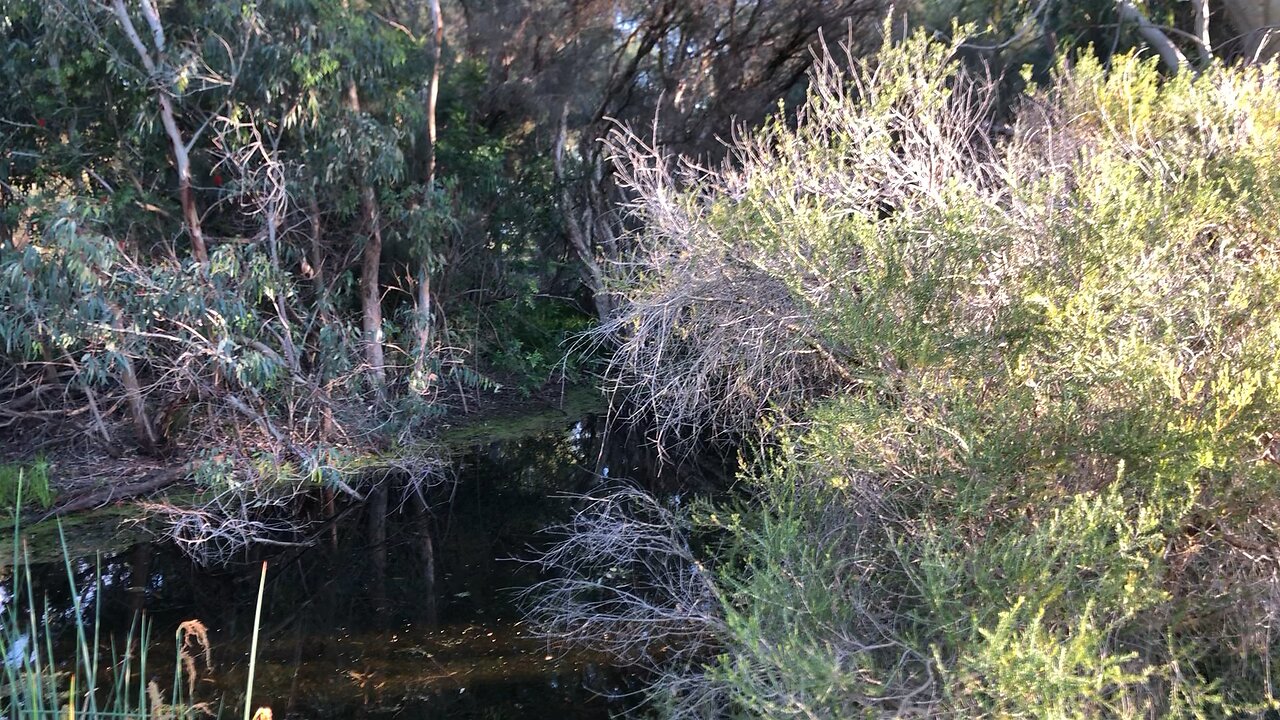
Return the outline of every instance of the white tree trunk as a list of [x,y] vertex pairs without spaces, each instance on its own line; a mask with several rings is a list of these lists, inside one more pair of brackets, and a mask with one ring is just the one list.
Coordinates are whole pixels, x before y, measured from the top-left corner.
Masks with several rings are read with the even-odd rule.
[[[375,387],[381,393],[386,381],[385,359],[383,346],[381,300],[379,277],[382,243],[380,221],[380,213],[374,189],[366,183],[360,186],[360,206],[367,237],[363,254],[361,271],[362,331],[366,362]],[[357,114],[361,111],[358,90],[353,80],[348,89],[348,101],[350,109]]]
[[189,151],[190,146],[178,127],[172,101],[167,86],[168,80],[162,76],[165,48],[165,38],[158,12],[151,0],[142,0],[141,4],[144,17],[151,31],[154,53],[145,46],[122,0],[113,0],[112,9],[122,30],[133,47],[147,73],[165,85],[155,90],[160,107],[162,124],[169,139],[178,177],[178,189],[185,227],[191,242],[193,255],[201,265],[208,265],[208,255],[202,232],[201,221],[192,190]]
[[1151,22],[1131,0],[1120,0],[1117,5],[1118,12],[1122,21],[1135,24],[1139,34],[1148,45],[1158,54],[1162,61],[1170,71],[1176,73],[1188,65],[1186,58],[1163,30]]
[[[434,192],[437,158],[437,103],[440,81],[440,68],[444,26],[439,0],[429,0],[429,9],[432,20],[434,37],[432,71],[428,93],[427,114],[429,150],[426,184],[426,192],[429,198]],[[415,370],[422,375],[425,360],[431,348],[432,317],[431,296],[431,281],[429,267],[429,252],[424,251],[417,272],[417,289],[416,308],[418,319],[418,350],[415,357]]]

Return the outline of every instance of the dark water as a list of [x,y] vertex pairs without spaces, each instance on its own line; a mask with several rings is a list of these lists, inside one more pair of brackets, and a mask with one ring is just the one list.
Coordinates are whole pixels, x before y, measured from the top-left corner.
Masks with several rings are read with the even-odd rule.
[[[71,565],[88,618],[97,617],[102,643],[121,641],[136,617],[146,616],[154,634],[148,662],[163,688],[171,685],[175,653],[172,632],[183,620],[197,619],[207,627],[212,646],[213,671],[202,670],[195,698],[224,705],[223,717],[240,716],[261,562],[268,568],[253,704],[271,706],[277,718],[606,718],[636,713],[643,679],[591,652],[557,647],[529,636],[515,602],[517,591],[538,580],[533,568],[519,560],[548,539],[540,530],[568,518],[574,502],[564,494],[590,492],[606,477],[638,479],[656,492],[674,494],[683,483],[679,469],[658,470],[652,455],[635,436],[605,432],[602,420],[590,417],[562,429],[514,441],[477,447],[454,462],[448,481],[435,485],[419,503],[396,472],[389,473],[365,505],[321,504],[304,510],[332,522],[313,526],[305,547],[258,546],[215,568],[196,565],[164,540],[149,541],[113,555],[72,559]],[[31,568],[38,595],[46,597],[55,617],[70,617],[72,602],[64,566],[52,563]]]

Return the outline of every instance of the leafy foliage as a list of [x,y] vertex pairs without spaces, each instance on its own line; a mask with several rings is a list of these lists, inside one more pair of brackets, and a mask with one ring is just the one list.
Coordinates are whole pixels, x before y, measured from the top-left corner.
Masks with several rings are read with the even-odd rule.
[[1116,54],[1107,67],[1087,53],[1058,64],[1049,83],[1020,97],[1007,138],[993,133],[996,90],[954,59],[959,49],[915,35],[865,64],[830,55],[812,77],[807,104],[794,123],[780,119],[736,144],[734,164],[713,172],[692,164],[674,170],[663,154],[624,135],[613,146],[628,157],[642,250],[615,280],[628,299],[609,331],[621,345],[611,376],[670,426],[712,421],[733,432],[761,431],[778,450],[743,475],[752,499],[743,507],[706,509],[703,524],[718,536],[723,648],[701,675],[701,692],[673,691],[675,712],[700,713],[679,698],[720,697],[741,716],[1219,717],[1273,710],[1274,573],[1280,459],[1273,429],[1280,423],[1280,260],[1273,233],[1280,217],[1280,66],[1213,67],[1163,78],[1152,61]]
[[[154,50],[154,72],[139,64],[125,35],[126,19],[143,28],[139,15],[118,16],[92,3],[9,3],[3,17],[4,87],[19,115],[0,124],[0,141],[8,148],[0,172],[5,234],[0,239],[0,302],[15,311],[0,318],[0,345],[4,350],[4,428],[34,427],[47,445],[98,445],[117,455],[135,448],[155,454],[209,447],[250,479],[259,453],[309,467],[310,446],[366,440],[396,403],[372,381],[362,349],[360,259],[372,235],[359,198],[362,186],[370,189],[386,246],[372,281],[387,308],[380,341],[390,350],[391,396],[417,395],[429,406],[440,401],[441,386],[470,392],[485,382],[464,360],[473,338],[448,329],[443,308],[477,281],[502,294],[502,282],[538,288],[538,251],[550,232],[550,205],[536,189],[550,182],[546,162],[522,165],[520,141],[504,125],[474,120],[468,98],[480,91],[484,68],[461,60],[445,76],[439,149],[426,147],[422,73],[432,42],[385,21],[385,7],[320,1],[249,6],[232,3],[169,3],[160,15],[168,46]],[[166,97],[191,157],[193,201],[211,249],[206,266],[187,244],[188,227],[169,167],[173,156],[155,108],[156,97]],[[419,349],[410,266],[450,272],[436,287],[435,342]],[[423,185],[426,150],[435,150],[444,169],[435,188]],[[424,365],[436,381],[410,370]],[[493,252],[477,256],[472,242]]]

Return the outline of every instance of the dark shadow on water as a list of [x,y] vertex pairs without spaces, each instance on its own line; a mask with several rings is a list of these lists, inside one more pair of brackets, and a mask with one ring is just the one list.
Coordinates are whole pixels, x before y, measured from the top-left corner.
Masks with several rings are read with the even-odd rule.
[[[478,447],[454,464],[453,481],[416,494],[392,473],[377,485],[362,508],[317,501],[317,513],[338,515],[331,532],[323,530],[307,548],[260,547],[216,569],[196,566],[173,547],[157,540],[109,557],[73,559],[72,565],[89,618],[100,613],[102,638],[123,637],[137,611],[144,610],[155,631],[150,662],[166,688],[172,676],[173,630],[181,621],[196,617],[210,629],[215,671],[197,685],[197,700],[222,699],[225,717],[237,716],[243,697],[260,561],[270,563],[253,703],[272,707],[277,718],[610,718],[635,707],[642,680],[593,653],[552,648],[528,635],[515,604],[515,592],[538,579],[531,567],[516,560],[547,539],[539,530],[567,519],[573,504],[564,494],[588,492],[602,483],[600,476],[632,478],[673,497],[690,468],[661,468],[637,436],[605,432],[603,421],[591,416],[561,431]],[[61,564],[32,568],[38,588],[56,614],[70,618],[71,598]]]

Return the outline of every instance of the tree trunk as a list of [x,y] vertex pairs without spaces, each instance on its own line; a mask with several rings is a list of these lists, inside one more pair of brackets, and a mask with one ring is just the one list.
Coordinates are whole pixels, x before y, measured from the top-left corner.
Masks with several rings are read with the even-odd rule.
[[202,232],[200,214],[197,209],[191,185],[189,146],[178,127],[172,101],[168,93],[167,78],[162,77],[165,43],[163,28],[156,8],[150,0],[142,0],[141,4],[144,16],[151,31],[155,56],[144,44],[122,0],[113,0],[112,7],[120,27],[133,47],[145,69],[161,86],[155,90],[160,107],[161,121],[170,143],[178,178],[178,192],[184,220],[184,228],[190,238],[193,256],[203,266],[208,266],[208,255]]
[[386,382],[385,362],[383,344],[381,298],[379,275],[382,244],[379,211],[373,189],[366,185],[361,190],[361,205],[367,232],[367,237],[363,255],[361,276],[362,322],[366,361],[375,385],[381,392]]
[[1243,53],[1248,61],[1265,61],[1280,53],[1280,0],[1224,0],[1228,18],[1236,33],[1240,35],[1244,41]]
[[435,176],[437,131],[436,118],[436,109],[440,79],[440,64],[444,29],[439,0],[429,0],[429,8],[432,19],[434,37],[432,73],[429,87],[427,109],[429,151],[427,181],[427,191],[432,192]]
[[[317,198],[311,197],[308,211],[310,226],[309,271],[321,317],[326,322],[330,321],[328,291],[324,270],[324,255],[322,246],[323,224],[319,202]],[[304,272],[309,269],[304,268]]]
[[1209,28],[1211,10],[1209,6],[1209,0],[1192,0],[1192,4],[1194,19],[1193,27],[1202,66],[1206,67],[1213,61],[1213,51]]
[[[281,326],[281,333],[280,337],[285,357],[291,371],[296,376],[301,374],[300,358],[292,336],[292,329],[284,302],[284,298],[281,293],[275,292],[274,303]],[[273,269],[278,273],[283,273],[280,261],[278,242],[278,232],[283,212],[279,204],[273,203],[267,209],[266,214],[269,254]]]
[[200,265],[207,266],[209,261],[206,245],[203,236],[200,217],[192,190],[189,154],[176,123],[171,102],[168,97],[162,94],[160,98],[162,121],[169,135],[178,175],[179,198],[182,209],[185,229],[190,239],[193,255]]
[[[425,191],[429,199],[435,191],[437,133],[436,110],[440,80],[440,67],[443,36],[443,21],[439,0],[429,0],[429,10],[432,19],[434,38],[432,70],[427,99],[428,163]],[[431,302],[430,251],[425,247],[418,262],[416,310],[418,318],[418,351],[415,357],[415,371],[420,377],[423,373],[424,364],[431,349],[432,314]]]
[[[122,348],[119,354],[121,367],[120,372],[120,379],[125,392],[138,443],[148,452],[155,452],[159,444],[157,436],[147,413],[144,395],[131,360]],[[123,337],[124,327],[120,309],[112,307],[114,314],[113,326]]]
[[[310,257],[309,270],[314,289],[321,326],[334,325],[329,306],[328,287],[325,280],[323,250],[321,244],[323,225],[318,200],[313,196],[310,201],[308,213],[310,222]],[[321,399],[320,406],[322,415],[320,430],[320,441],[325,442],[333,435],[333,414],[328,398],[325,370],[326,365],[325,358],[317,354],[314,364]],[[308,268],[304,268],[305,274]]]
[[[362,329],[366,363],[372,380],[379,393],[383,391],[386,381],[385,361],[383,345],[381,299],[379,277],[382,243],[380,224],[380,214],[374,189],[363,181],[360,190],[360,204],[367,237],[363,253],[361,276]],[[353,81],[348,88],[349,107],[354,113],[360,114],[360,101],[356,86]]]
[[1161,28],[1150,21],[1131,0],[1119,0],[1117,8],[1121,21],[1135,23],[1139,36],[1154,50],[1171,73],[1176,73],[1188,65],[1184,55]]
[[418,334],[418,351],[415,360],[416,369],[420,372],[424,369],[425,361],[431,349],[432,314],[431,301],[431,279],[427,266],[427,258],[422,258],[418,269],[416,307],[419,325]]
[[581,217],[575,211],[576,206],[565,174],[564,155],[567,138],[568,104],[563,105],[559,126],[553,150],[553,169],[557,183],[560,187],[559,209],[570,243],[583,267],[583,278],[592,292],[598,316],[603,322],[612,313],[612,305],[606,289],[603,268],[595,256],[590,239],[591,223],[589,207]]

